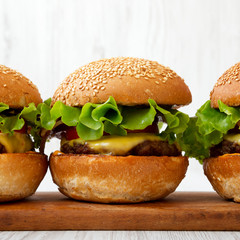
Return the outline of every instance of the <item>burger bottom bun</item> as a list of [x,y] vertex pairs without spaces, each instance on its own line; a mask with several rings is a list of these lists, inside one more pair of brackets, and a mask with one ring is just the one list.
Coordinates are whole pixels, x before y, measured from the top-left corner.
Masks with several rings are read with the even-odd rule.
[[203,164],[204,172],[214,189],[219,195],[225,199],[227,199],[232,200],[236,202],[240,202],[240,154],[227,154],[225,155],[213,158],[209,158],[205,160]]
[[33,194],[36,190],[46,173],[48,165],[47,156],[39,153],[30,152],[28,153],[12,153],[0,154],[0,202],[11,201],[22,199],[27,197]]
[[164,156],[160,157],[154,156],[128,156],[90,155],[64,154],[58,154],[55,153],[50,156],[50,168],[53,180],[59,187],[59,191],[65,195],[73,199],[96,202],[107,203],[115,202],[116,203],[130,203],[154,200],[165,197],[174,191],[184,177],[188,166],[188,158],[180,156],[178,157],[170,157]]

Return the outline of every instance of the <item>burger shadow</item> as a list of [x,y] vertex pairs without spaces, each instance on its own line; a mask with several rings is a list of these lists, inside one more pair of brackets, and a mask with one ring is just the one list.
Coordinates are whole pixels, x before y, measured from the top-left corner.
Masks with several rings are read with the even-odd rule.
[[[89,205],[96,206],[123,207],[136,207],[140,208],[142,207],[146,208],[146,207],[150,208],[161,207],[173,207],[179,205],[179,204],[184,205],[201,204],[209,203],[214,202],[224,203],[227,201],[219,197],[217,193],[213,192],[209,193],[205,192],[175,192],[171,194],[164,198],[150,201],[131,203],[103,203],[86,201],[73,199],[66,196],[62,196],[64,197],[58,200],[63,201],[64,201],[69,204],[74,203],[74,204]],[[231,200],[230,200],[226,202],[231,202]]]

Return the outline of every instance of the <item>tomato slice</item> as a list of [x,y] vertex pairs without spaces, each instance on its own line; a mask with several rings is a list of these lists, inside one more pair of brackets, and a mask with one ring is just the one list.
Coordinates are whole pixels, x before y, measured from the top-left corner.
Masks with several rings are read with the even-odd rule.
[[66,139],[70,141],[71,140],[79,138],[78,133],[77,135],[76,127],[69,127],[66,131]]
[[21,128],[23,129],[18,130],[14,130],[15,132],[25,134],[27,133],[27,128],[28,130],[26,122],[23,127]]

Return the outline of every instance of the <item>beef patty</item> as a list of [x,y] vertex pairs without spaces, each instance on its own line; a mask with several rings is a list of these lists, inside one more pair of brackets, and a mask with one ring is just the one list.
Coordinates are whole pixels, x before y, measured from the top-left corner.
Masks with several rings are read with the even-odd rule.
[[223,140],[222,142],[217,145],[216,145],[210,149],[210,156],[213,157],[222,156],[220,155],[235,153],[240,153],[240,144],[239,146],[236,142],[232,142],[227,140]]
[[5,146],[0,143],[0,153],[7,153],[6,148],[4,147]]
[[[181,151],[179,150],[175,144],[170,144],[166,141],[153,141],[147,140],[135,146],[123,155],[125,156],[129,155],[142,156],[179,156],[181,155]],[[84,154],[99,154],[99,152],[97,152],[90,148],[86,142],[85,144],[75,143],[72,146],[67,143],[63,144],[61,147],[61,151],[65,153]],[[101,152],[101,154],[107,154],[112,155],[111,152]]]

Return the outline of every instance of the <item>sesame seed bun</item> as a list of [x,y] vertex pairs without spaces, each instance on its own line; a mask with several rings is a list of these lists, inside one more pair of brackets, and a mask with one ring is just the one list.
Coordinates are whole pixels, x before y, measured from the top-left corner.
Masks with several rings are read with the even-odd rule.
[[0,102],[7,104],[12,108],[22,108],[33,102],[33,103],[38,104],[42,102],[39,91],[38,90],[34,84],[20,73],[7,67],[3,65],[0,65]]
[[215,190],[219,195],[225,199],[227,199],[232,200],[236,202],[240,202],[240,183],[239,185],[240,179],[240,155],[238,154],[228,154],[218,157],[205,159],[203,165],[205,174]]
[[26,153],[12,153],[0,154],[0,202],[3,202],[17,200],[25,198],[33,194],[36,190],[46,173],[48,165],[47,156],[42,154],[31,152]]
[[225,104],[229,106],[240,106],[240,62],[230,68],[219,78],[212,91],[210,95],[211,104],[213,108],[218,108],[218,100],[220,100]]
[[156,62],[138,58],[122,57],[115,57],[117,58],[103,59],[90,63],[78,69],[67,77],[62,83],[56,91],[52,99],[52,105],[58,100],[70,106],[82,106],[88,102],[95,103],[103,103],[112,95],[119,105],[141,105],[148,104],[148,99],[151,98],[161,105],[184,105],[188,104],[193,100],[189,89],[182,78],[169,68],[163,66]]
[[188,166],[188,158],[180,156],[179,157],[135,156],[125,156],[93,155],[61,154],[57,152],[50,155],[50,168],[53,180],[59,187],[60,192],[69,197],[79,200],[106,203],[130,203],[154,200],[162,198],[174,191],[184,177]]

